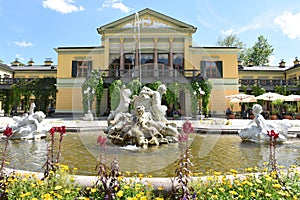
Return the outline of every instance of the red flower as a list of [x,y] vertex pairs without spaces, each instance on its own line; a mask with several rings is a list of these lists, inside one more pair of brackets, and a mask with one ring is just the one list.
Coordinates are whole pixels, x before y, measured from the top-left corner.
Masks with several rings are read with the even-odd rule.
[[53,137],[56,131],[56,128],[54,127],[53,127],[50,129],[50,133]]
[[279,133],[277,133],[273,130],[269,131],[267,131],[267,135],[271,138],[277,139],[279,137]]
[[97,143],[101,145],[101,146],[105,144],[106,142],[106,140],[107,138],[100,136],[97,138]]
[[6,129],[4,130],[4,134],[7,138],[11,136],[12,136],[13,132],[12,133],[12,128],[11,128],[7,125]]
[[61,126],[60,133],[62,134],[66,134],[66,127],[65,126]]

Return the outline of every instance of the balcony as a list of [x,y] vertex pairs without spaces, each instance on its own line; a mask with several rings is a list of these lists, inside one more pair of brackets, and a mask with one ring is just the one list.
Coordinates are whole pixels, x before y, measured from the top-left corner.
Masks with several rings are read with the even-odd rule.
[[125,69],[123,70],[119,69],[101,70],[99,71],[103,74],[104,80],[104,82],[108,84],[112,83],[114,80],[118,80],[120,79],[125,83],[127,83],[134,79],[138,78],[144,83],[151,83],[155,81],[160,80],[164,82],[165,83],[172,83],[176,82],[180,83],[189,82],[195,80],[202,80],[202,78],[200,74],[200,70],[193,69],[191,70],[180,70],[170,69],[167,67],[158,68],[156,69],[149,65],[148,67],[143,66],[143,68],[141,71],[138,69]]
[[[299,85],[300,87],[300,80],[296,79],[288,80],[276,79],[272,80],[268,79],[240,79],[239,82],[240,86],[246,86],[248,91],[252,91],[252,86],[258,86],[266,89],[266,91],[270,91],[274,92],[276,86],[282,86],[287,87],[288,90],[291,91],[295,92],[300,90]],[[240,87],[239,90],[242,91],[242,88]]]

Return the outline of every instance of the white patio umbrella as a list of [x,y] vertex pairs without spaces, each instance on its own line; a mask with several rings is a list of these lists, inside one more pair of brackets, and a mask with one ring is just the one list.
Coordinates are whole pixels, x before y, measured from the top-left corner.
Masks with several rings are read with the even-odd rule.
[[236,103],[244,103],[255,102],[257,101],[254,95],[242,94],[233,94],[235,95],[230,95],[225,97],[231,101],[229,102]]
[[296,95],[293,94],[286,96],[285,101],[300,101],[300,95]]
[[261,95],[254,97],[257,99],[268,101],[273,101],[278,99],[283,100],[287,99],[286,98],[286,96],[278,94],[279,93],[266,92],[268,93],[265,93]]

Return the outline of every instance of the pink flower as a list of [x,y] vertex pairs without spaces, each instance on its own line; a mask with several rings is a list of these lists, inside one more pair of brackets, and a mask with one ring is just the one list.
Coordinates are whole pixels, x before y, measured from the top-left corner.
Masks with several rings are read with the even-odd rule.
[[188,121],[186,121],[183,125],[182,129],[184,133],[189,134],[194,132],[194,128],[193,128],[191,123]]
[[178,138],[179,142],[183,142],[188,140],[188,135],[186,134],[179,134]]
[[106,142],[106,140],[107,138],[100,136],[97,138],[97,143],[101,145],[100,146],[104,145]]

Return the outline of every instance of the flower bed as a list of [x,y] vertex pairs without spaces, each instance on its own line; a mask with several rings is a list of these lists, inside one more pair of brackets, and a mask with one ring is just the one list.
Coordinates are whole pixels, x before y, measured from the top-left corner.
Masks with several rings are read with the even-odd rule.
[[[101,150],[97,167],[97,176],[82,176],[76,175],[77,168],[71,169],[65,165],[59,164],[61,143],[66,132],[64,127],[54,127],[49,131],[52,138],[48,150],[48,157],[43,168],[45,173],[37,173],[4,168],[7,146],[7,142],[12,133],[9,127],[4,133],[7,138],[3,152],[0,177],[0,199],[26,199],[34,200],[45,199],[49,200],[54,199],[90,199],[139,200],[154,199],[158,200],[163,199],[294,199],[300,199],[300,168],[296,166],[292,166],[288,169],[276,165],[276,157],[275,153],[276,141],[278,134],[273,131],[268,132],[270,139],[270,161],[265,163],[265,168],[260,170],[255,168],[248,168],[244,172],[240,173],[233,169],[224,175],[219,172],[209,172],[206,174],[193,174],[189,168],[194,164],[190,162],[190,151],[187,140],[189,134],[193,132],[193,128],[190,122],[186,121],[183,125],[180,133],[178,137],[181,154],[178,162],[178,166],[175,172],[176,176],[171,178],[160,178],[144,177],[143,174],[131,174],[128,172],[122,173],[116,159],[109,165],[104,160],[106,138],[99,136],[98,140]],[[55,141],[54,135],[59,132],[59,143],[56,151],[54,147]]]

